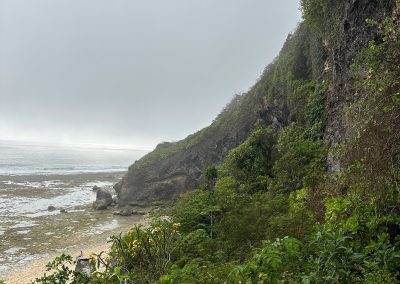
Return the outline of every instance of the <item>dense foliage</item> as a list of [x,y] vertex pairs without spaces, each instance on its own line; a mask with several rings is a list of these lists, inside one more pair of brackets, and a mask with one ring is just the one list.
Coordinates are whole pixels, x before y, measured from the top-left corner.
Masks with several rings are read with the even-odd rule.
[[[284,123],[274,126],[267,120],[258,120],[247,140],[231,151],[221,166],[208,168],[205,173],[206,183],[195,191],[184,194],[159,215],[149,228],[136,227],[124,236],[113,237],[111,252],[93,257],[94,268],[104,267],[103,272],[96,272],[89,278],[79,278],[59,263],[70,258],[58,259],[48,267],[57,270],[53,275],[40,278],[36,283],[65,283],[66,277],[77,279],[83,283],[394,283],[400,282],[400,79],[400,1],[392,14],[381,23],[370,20],[370,24],[378,27],[383,35],[361,52],[352,67],[357,83],[357,100],[346,112],[348,139],[340,148],[340,159],[344,166],[341,172],[328,171],[328,147],[324,139],[326,116],[325,96],[330,82],[323,82],[317,71],[325,57],[317,38],[303,23],[294,35],[289,37],[278,59],[265,70],[266,75],[256,85],[257,91],[263,93],[270,103],[282,110],[280,118]],[[313,29],[325,27],[327,10],[332,3],[343,1],[302,0],[306,23]]]

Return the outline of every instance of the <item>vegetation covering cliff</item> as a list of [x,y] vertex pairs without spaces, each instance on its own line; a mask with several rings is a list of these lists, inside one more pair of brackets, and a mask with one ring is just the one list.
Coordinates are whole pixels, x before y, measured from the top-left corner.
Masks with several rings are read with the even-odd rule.
[[[308,80],[318,82],[322,80],[321,73],[326,58],[326,54],[319,39],[305,24],[301,24],[295,34],[289,36],[280,54],[273,63],[266,67],[262,75],[256,83],[246,94],[236,95],[218,116],[211,125],[189,136],[185,139],[174,143],[165,142],[158,145],[155,150],[133,164],[124,178],[114,187],[118,195],[120,205],[147,205],[153,201],[169,199],[176,197],[183,192],[197,188],[204,180],[203,172],[207,167],[222,164],[229,151],[239,145],[247,138],[257,122],[270,126],[276,130],[281,129],[297,116],[302,116],[302,106],[296,100],[302,100],[303,105],[305,98],[295,98],[294,90],[292,84],[300,85]],[[309,83],[307,89],[320,88],[319,83]]]
[[229,150],[243,142],[253,128],[257,120],[261,120],[275,129],[279,129],[295,121],[302,119],[307,98],[302,92],[308,93],[312,88],[317,88],[321,94],[320,102],[325,114],[322,136],[332,150],[328,157],[328,164],[331,170],[340,170],[342,160],[336,156],[337,146],[347,138],[347,129],[345,125],[345,108],[358,99],[352,68],[355,59],[360,51],[373,40],[378,40],[382,33],[376,27],[365,22],[368,18],[382,20],[394,4],[394,0],[378,1],[304,1],[306,23],[300,24],[296,32],[289,36],[280,54],[273,63],[268,66],[254,86],[245,94],[236,96],[210,126],[203,129],[181,141],[172,143],[165,142],[158,145],[155,150],[133,164],[124,178],[115,187],[121,204],[146,205],[154,201],[175,198],[181,193],[198,187],[204,180],[202,173],[209,165],[221,165]]
[[200,185],[203,171],[207,166],[221,163],[230,149],[234,148],[244,140],[253,127],[261,107],[259,103],[260,95],[253,91],[245,95],[238,95],[227,105],[223,111],[214,121],[211,125],[203,129],[181,141],[172,143],[166,142],[159,144],[155,150],[133,164],[122,181],[114,186],[119,198],[119,204],[147,205],[153,201],[170,199],[185,191],[193,189]]
[[[197,186],[195,190],[183,194],[159,214],[168,215],[170,220],[160,218],[148,229],[135,228],[124,236],[114,237],[112,249],[107,259],[99,255],[94,262],[106,264],[106,270],[93,275],[84,281],[95,283],[145,283],[400,283],[400,12],[400,1],[358,0],[301,0],[305,20],[294,34],[289,36],[280,54],[250,91],[233,102],[210,127],[178,143],[161,145],[155,151],[133,165],[124,180],[117,188],[121,199],[129,203],[145,202],[171,196],[157,191],[166,190],[173,195]],[[169,181],[171,186],[152,187],[146,184],[184,176],[190,183]]]

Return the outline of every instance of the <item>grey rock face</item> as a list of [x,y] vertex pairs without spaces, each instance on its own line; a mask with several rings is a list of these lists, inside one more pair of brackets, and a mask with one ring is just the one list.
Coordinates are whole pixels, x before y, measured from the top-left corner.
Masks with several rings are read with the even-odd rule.
[[113,201],[111,193],[103,189],[98,189],[96,195],[96,200],[93,204],[93,208],[96,210],[103,210],[107,209],[107,207],[111,205]]
[[131,216],[133,213],[133,209],[129,207],[126,207],[120,210],[121,211],[114,212],[114,215],[127,216]]
[[[355,95],[354,82],[354,75],[351,70],[351,64],[362,49],[367,47],[369,43],[375,39],[379,33],[377,28],[367,23],[365,19],[373,19],[379,22],[386,16],[388,16],[393,7],[394,1],[366,0],[353,0],[351,1],[331,1],[335,8],[330,9],[334,15],[338,15],[337,21],[342,32],[336,40],[339,44],[335,44],[326,40],[326,49],[330,55],[330,65],[331,72],[326,73],[324,80],[332,82],[326,94],[326,98],[327,124],[324,137],[330,146],[332,150],[328,157],[328,166],[330,171],[337,172],[342,169],[341,160],[334,154],[343,141],[348,137],[345,120],[345,109],[362,96]],[[383,4],[387,7],[382,8]]]
[[129,168],[128,172],[121,181],[114,185],[118,198],[118,205],[146,206],[155,201],[171,199],[187,191],[192,190],[199,186],[204,179],[203,172],[208,166],[219,166],[230,150],[245,140],[263,110],[263,106],[260,102],[261,92],[255,89],[244,96],[238,96],[220,115],[210,126],[176,143],[163,143],[157,146],[155,150],[136,162]]
[[95,201],[93,204],[93,209],[98,210],[103,210],[107,209],[108,205],[104,200],[97,200],[99,201]]

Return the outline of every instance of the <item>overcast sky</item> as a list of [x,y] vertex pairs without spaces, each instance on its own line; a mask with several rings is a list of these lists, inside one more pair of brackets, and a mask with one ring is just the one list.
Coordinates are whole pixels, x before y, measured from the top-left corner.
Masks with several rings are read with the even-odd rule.
[[209,124],[234,94],[247,91],[257,79],[266,65],[277,55],[288,33],[293,31],[300,19],[297,0],[23,0],[0,0],[0,139],[40,141],[51,143],[87,143],[128,145],[134,147],[151,147],[161,141],[177,140]]

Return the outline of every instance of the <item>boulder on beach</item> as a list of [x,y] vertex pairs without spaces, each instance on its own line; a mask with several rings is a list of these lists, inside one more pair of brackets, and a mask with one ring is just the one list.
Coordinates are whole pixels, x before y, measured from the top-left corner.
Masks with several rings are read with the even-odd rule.
[[118,204],[118,197],[114,196],[113,199],[112,204],[111,202],[111,206],[117,206]]
[[62,209],[61,208],[60,213],[68,213],[66,209]]
[[99,188],[97,191],[96,196],[96,200],[93,204],[93,208],[96,210],[103,210],[107,209],[107,207],[111,205],[113,201],[111,193],[103,189]]
[[120,210],[113,213],[115,215],[125,216],[138,215],[145,215],[146,213],[146,212],[134,210],[134,208],[127,206]]
[[118,204],[118,200],[119,201],[117,196],[114,196],[113,199],[113,203]]
[[125,207],[120,210],[115,212],[114,211],[114,215],[127,216],[131,216],[133,213],[133,209],[129,207]]
[[96,191],[100,189],[101,188],[96,185],[95,184],[92,188],[93,191]]
[[49,205],[47,209],[48,211],[52,211],[56,210],[56,207],[55,207],[51,205],[50,206]]

